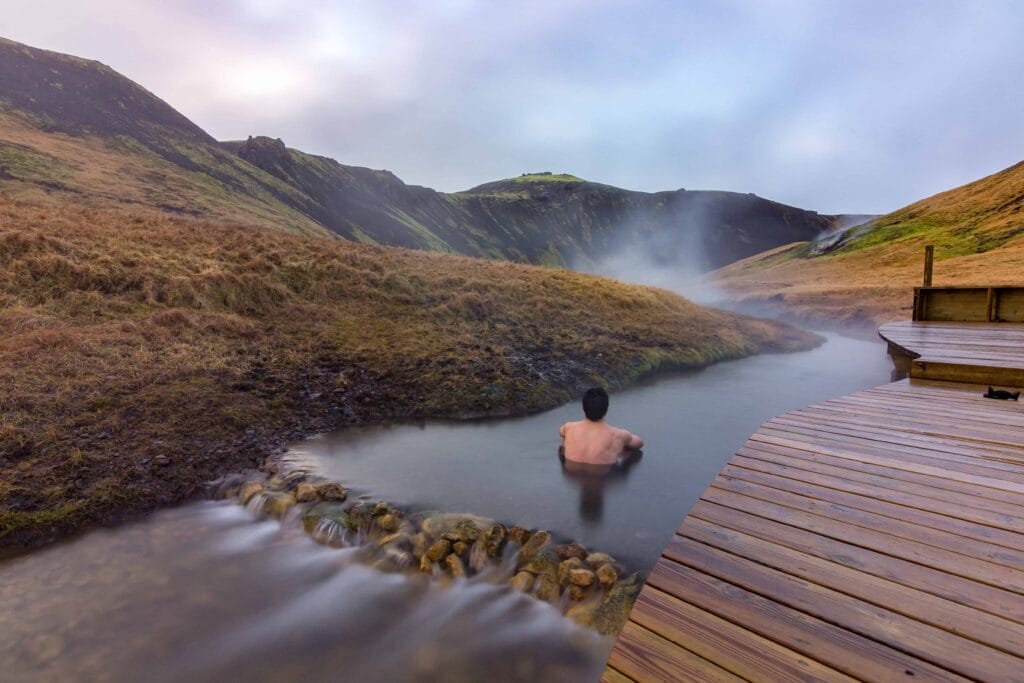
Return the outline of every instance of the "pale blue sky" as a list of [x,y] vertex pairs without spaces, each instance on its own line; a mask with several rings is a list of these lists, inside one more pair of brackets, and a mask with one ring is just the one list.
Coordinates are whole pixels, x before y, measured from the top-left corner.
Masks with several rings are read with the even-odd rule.
[[291,0],[153,0],[0,0],[2,35],[33,45],[101,60],[150,89],[221,140],[263,134],[282,138],[291,146],[353,164],[390,169],[409,182],[451,191],[531,170],[563,171],[632,189],[724,189],[748,192],[823,212],[883,212],[1000,169],[1024,159],[1024,2],[768,2],[686,2],[577,0],[334,2]]

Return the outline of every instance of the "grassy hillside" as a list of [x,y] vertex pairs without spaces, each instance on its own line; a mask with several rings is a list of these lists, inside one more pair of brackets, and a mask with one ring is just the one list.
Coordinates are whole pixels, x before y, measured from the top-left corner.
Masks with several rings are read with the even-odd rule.
[[1024,161],[985,178],[933,196],[879,218],[864,227],[853,229],[827,245],[803,242],[775,249],[723,268],[711,276],[732,296],[747,303],[781,307],[798,315],[818,320],[857,324],[866,327],[911,315],[912,287],[921,283],[924,245],[935,245],[934,285],[1024,283]]
[[261,223],[304,234],[329,235],[327,230],[297,208],[303,197],[295,189],[225,150],[199,127],[150,92],[99,62],[39,49],[0,39],[0,189],[23,196],[59,193],[77,202],[138,204],[173,212]]
[[0,545],[40,539],[188,496],[213,475],[253,464],[289,438],[346,424],[396,417],[522,413],[556,405],[592,382],[617,386],[659,369],[698,366],[759,351],[807,348],[815,338],[788,326],[704,309],[668,292],[560,270],[327,240],[140,209],[102,209],[66,204],[0,198],[0,414]]
[[643,251],[637,258],[657,258],[664,264],[718,266],[774,246],[813,237],[835,226],[837,219],[744,194],[684,191],[643,193],[587,182],[568,174],[532,173],[451,194],[406,184],[390,172],[343,165],[331,159],[287,148],[281,140],[258,136],[244,141],[219,143],[157,96],[105,65],[0,39],[0,190],[26,197],[58,193],[79,203],[140,205],[177,213],[252,223],[303,234],[338,235],[347,240],[549,265],[573,265],[590,269],[627,246]]

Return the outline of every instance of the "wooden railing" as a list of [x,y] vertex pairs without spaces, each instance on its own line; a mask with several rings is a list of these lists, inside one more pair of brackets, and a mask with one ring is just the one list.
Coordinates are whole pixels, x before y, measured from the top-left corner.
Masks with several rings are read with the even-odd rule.
[[913,321],[998,322],[1024,322],[1024,286],[1007,285],[1003,286],[978,286],[914,287]]

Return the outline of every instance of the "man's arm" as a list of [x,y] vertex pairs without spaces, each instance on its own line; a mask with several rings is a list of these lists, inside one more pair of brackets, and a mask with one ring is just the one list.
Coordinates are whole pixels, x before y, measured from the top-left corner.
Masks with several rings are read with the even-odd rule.
[[644,443],[643,439],[639,436],[624,430],[626,439],[625,444],[625,448],[633,450],[638,450],[643,448]]
[[559,432],[561,439],[562,437],[563,441],[566,436],[567,426],[568,428],[568,423],[564,423],[559,429]]

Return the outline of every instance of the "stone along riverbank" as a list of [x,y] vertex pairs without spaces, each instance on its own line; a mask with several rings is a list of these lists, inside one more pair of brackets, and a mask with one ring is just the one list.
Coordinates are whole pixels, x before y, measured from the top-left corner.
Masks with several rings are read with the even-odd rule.
[[558,543],[549,531],[512,526],[470,514],[414,512],[410,514],[383,501],[350,500],[344,485],[297,470],[290,470],[270,459],[261,472],[227,477],[216,485],[216,496],[244,504],[251,510],[277,518],[284,524],[300,522],[305,532],[318,542],[332,547],[363,547],[364,560],[381,570],[395,572],[419,571],[438,578],[453,579],[476,577],[496,583],[506,583],[525,594],[555,606],[576,623],[607,635],[615,635],[624,624],[642,581],[638,573],[624,575],[625,567],[608,554],[593,551],[575,542]]

